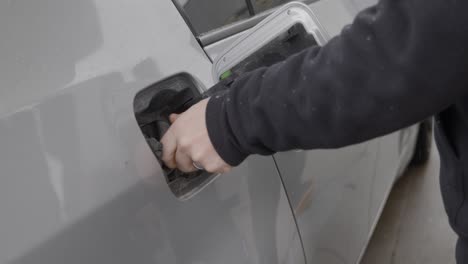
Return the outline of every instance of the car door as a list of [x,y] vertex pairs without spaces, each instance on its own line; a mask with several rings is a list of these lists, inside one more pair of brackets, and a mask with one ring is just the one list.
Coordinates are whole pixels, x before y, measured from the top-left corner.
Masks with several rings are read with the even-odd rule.
[[252,157],[230,173],[222,176],[198,174],[185,186],[174,186],[157,160],[135,117],[135,96],[172,81],[174,86],[187,85],[201,92],[213,84],[211,73],[212,64],[174,4],[168,0],[99,1],[89,0],[52,0],[34,1],[0,1],[0,58],[0,167],[2,171],[0,179],[0,263],[7,263],[214,263],[304,263],[304,257],[293,215],[272,157]]
[[[357,261],[367,242],[376,212],[372,211],[372,203],[374,196],[379,139],[370,141],[336,150],[293,151],[275,154],[274,157],[280,172],[294,212],[301,235],[308,263],[351,263]],[[277,52],[279,59],[314,44],[310,39],[314,38],[318,45],[322,45],[331,37],[339,33],[343,26],[351,22],[356,11],[340,1],[329,0],[309,3],[309,21],[304,17],[299,17],[296,22],[285,23],[286,18],[270,19],[274,14],[265,19],[253,29],[236,34],[206,47],[208,54],[215,60],[214,65],[219,67],[217,74],[240,71],[238,65],[249,65],[252,69],[252,64],[262,60],[258,58],[272,57],[271,46],[280,47]],[[278,9],[275,13],[283,13],[284,17],[295,17],[295,9],[298,5],[290,4]],[[296,25],[301,25],[306,28],[304,36]],[[288,39],[294,38],[305,43],[290,43]],[[260,63],[257,67],[267,65]],[[282,38],[287,40],[280,43]],[[286,37],[282,37],[285,34],[290,34]]]
[[[375,228],[388,196],[396,179],[402,175],[412,158],[418,131],[418,125],[414,125],[403,129],[381,137],[377,140],[378,148],[376,165],[376,173],[372,182],[372,195],[369,213],[371,226],[371,231]],[[343,4],[351,15],[355,15],[359,12],[368,7],[377,4],[378,0],[341,0]]]
[[[311,263],[357,263],[368,242],[375,214],[372,210],[372,204],[376,189],[377,162],[379,148],[379,139],[374,139],[366,142],[334,150],[317,150],[300,153],[286,153],[275,156],[282,175],[286,179],[290,176],[290,182],[285,181],[286,191],[295,193],[290,199],[297,218],[298,224],[304,243],[307,259]],[[320,1],[309,5],[331,36],[339,34],[343,27],[351,23],[357,12],[353,5],[345,1]],[[293,174],[287,172],[297,166]],[[306,165],[300,166],[302,159]],[[297,165],[291,165],[295,160]],[[304,188],[304,184],[309,188]]]

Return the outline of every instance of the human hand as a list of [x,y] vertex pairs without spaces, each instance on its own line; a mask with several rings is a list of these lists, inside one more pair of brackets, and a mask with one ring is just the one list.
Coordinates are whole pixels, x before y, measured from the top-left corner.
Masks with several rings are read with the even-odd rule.
[[198,170],[194,165],[200,166],[208,172],[217,173],[227,173],[232,167],[227,164],[218,154],[211,143],[206,125],[206,121],[205,114],[207,105],[209,99],[204,99],[190,108],[185,112],[181,114],[171,114],[170,119],[172,124],[161,140],[163,147],[163,154],[162,159],[168,168],[177,168],[184,172],[190,172]]

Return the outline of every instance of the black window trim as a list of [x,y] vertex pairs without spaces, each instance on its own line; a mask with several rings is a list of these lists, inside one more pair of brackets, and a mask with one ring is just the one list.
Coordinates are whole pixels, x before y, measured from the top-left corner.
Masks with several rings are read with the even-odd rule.
[[[266,17],[278,9],[281,6],[277,6],[255,15],[255,16],[233,23],[210,31],[203,33],[197,37],[201,45],[204,47],[217,42],[228,37],[236,34],[246,30],[254,26]],[[316,2],[319,0],[298,0],[308,5],[314,2]]]
[[272,9],[274,10],[269,10],[265,12],[249,18],[244,20],[239,21],[213,30],[202,34],[198,38],[202,46],[207,46],[214,43],[231,36],[246,30],[256,25],[267,16],[276,10],[276,8]]
[[253,0],[245,0],[246,5],[250,16],[252,17],[256,15],[255,9],[253,4],[252,1]]
[[[205,47],[209,45],[246,30],[253,27],[266,17],[278,9],[281,6],[277,6],[260,13],[256,14],[252,4],[251,0],[245,0],[245,1],[249,8],[249,13],[252,12],[256,15],[249,18],[223,26],[201,34],[202,35],[197,35],[195,30],[185,12],[183,8],[178,2],[177,0],[171,0],[176,7],[190,29],[195,36],[202,47]],[[314,2],[320,1],[318,0],[297,0],[309,5]]]

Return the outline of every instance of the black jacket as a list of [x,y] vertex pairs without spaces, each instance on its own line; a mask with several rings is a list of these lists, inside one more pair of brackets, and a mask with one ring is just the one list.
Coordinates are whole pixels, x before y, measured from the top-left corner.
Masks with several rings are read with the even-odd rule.
[[221,96],[212,97],[209,102],[206,116],[209,135],[216,150],[228,164],[237,165],[251,154],[269,155],[275,152],[297,149],[337,148],[357,143],[390,133],[425,119],[436,114],[436,138],[441,156],[441,187],[446,208],[451,224],[458,233],[468,237],[468,192],[468,180],[465,176],[468,168],[468,1],[460,0],[381,0],[379,4],[360,13],[352,24],[322,47],[312,47],[270,67],[258,69],[241,77],[232,83],[229,90]]

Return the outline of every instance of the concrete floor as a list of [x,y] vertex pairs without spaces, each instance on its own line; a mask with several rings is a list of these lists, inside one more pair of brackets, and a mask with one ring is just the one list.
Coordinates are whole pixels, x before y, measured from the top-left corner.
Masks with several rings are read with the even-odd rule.
[[438,183],[439,157],[435,145],[433,145],[431,159],[425,167],[409,169],[403,177],[396,183],[387,203],[361,264],[442,264],[448,264],[455,263],[454,252],[456,237],[452,230],[450,229],[444,209]]

